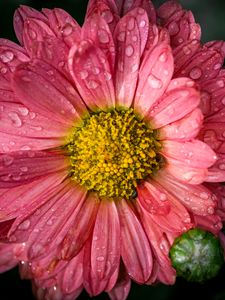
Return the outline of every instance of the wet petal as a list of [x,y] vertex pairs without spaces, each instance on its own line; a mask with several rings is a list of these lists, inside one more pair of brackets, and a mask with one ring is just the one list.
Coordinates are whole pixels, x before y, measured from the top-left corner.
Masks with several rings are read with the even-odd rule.
[[219,153],[217,154],[218,158],[217,161],[215,163],[209,170],[207,178],[206,177],[205,181],[210,182],[224,182],[225,180],[225,154],[223,153]]
[[110,107],[114,106],[115,102],[114,88],[112,78],[111,69],[104,52],[100,49],[91,44],[87,41],[82,41],[79,46],[75,45],[71,48],[68,61],[71,74],[76,84],[78,90],[87,105],[92,109],[96,107],[103,109],[106,107]]
[[173,72],[173,59],[172,55],[171,50],[167,44],[163,43],[157,46],[151,51],[146,55],[145,59],[142,63],[141,68],[139,72],[139,80],[136,93],[134,105],[135,109],[136,109],[146,115],[154,103],[162,96],[166,89],[171,79]]
[[147,239],[146,235],[138,219],[125,200],[118,201],[118,210],[120,218],[121,224],[121,252],[122,258],[128,273],[130,277],[139,283],[144,283],[149,277],[151,273],[152,267],[152,256],[150,246]]
[[123,15],[127,14],[127,13],[136,8],[139,8],[139,11],[140,15],[142,11],[142,14],[144,10],[147,12],[148,16],[150,22],[154,24],[155,22],[156,24],[156,14],[154,6],[152,2],[151,1],[143,0],[136,0],[132,1],[124,1],[123,8]]
[[18,261],[14,255],[13,249],[14,250],[14,244],[0,243],[0,273],[6,272],[6,271],[10,270],[10,269],[15,267],[18,263]]

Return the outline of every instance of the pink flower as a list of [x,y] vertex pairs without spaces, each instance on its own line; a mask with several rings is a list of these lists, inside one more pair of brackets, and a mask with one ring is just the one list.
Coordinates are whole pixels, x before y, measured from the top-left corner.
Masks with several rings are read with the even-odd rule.
[[[217,234],[221,227],[220,217],[214,213],[217,203],[215,196],[201,183],[208,178],[208,170],[215,162],[216,156],[213,150],[198,138],[203,121],[203,116],[199,108],[200,98],[199,87],[196,83],[198,72],[192,70],[202,53],[200,47],[193,62],[188,64],[189,72],[182,64],[185,57],[180,55],[179,46],[172,50],[180,41],[197,46],[191,41],[199,38],[199,26],[195,24],[192,15],[181,10],[171,17],[185,24],[178,33],[175,25],[168,30],[166,21],[177,7],[173,2],[169,4],[170,10],[161,8],[158,13],[165,28],[156,25],[156,13],[151,3],[147,1],[124,2],[122,10],[122,1],[91,1],[88,6],[85,23],[81,28],[65,11],[58,9],[50,10],[44,9],[42,13],[23,6],[15,13],[14,24],[16,33],[22,47],[6,40],[1,40],[0,49],[1,144],[0,193],[0,238],[12,244],[3,244],[12,259],[2,256],[1,260],[3,271],[15,265],[15,260],[20,262],[22,277],[33,279],[33,287],[38,299],[75,299],[84,287],[90,295],[96,295],[104,291],[108,292],[111,299],[125,300],[129,292],[131,279],[141,284],[150,284],[157,281],[172,285],[175,280],[175,271],[171,266],[168,252],[175,237],[198,224]],[[212,55],[216,51],[215,60],[222,61],[221,55],[217,59],[217,46],[212,46]],[[203,74],[207,68],[203,63],[201,70]],[[169,34],[178,36],[170,41]],[[185,72],[179,75],[179,65]]]

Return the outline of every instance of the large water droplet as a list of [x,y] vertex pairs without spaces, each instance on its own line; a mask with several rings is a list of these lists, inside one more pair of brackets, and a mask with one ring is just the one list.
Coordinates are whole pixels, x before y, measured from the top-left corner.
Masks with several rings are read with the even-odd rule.
[[179,28],[176,22],[171,22],[168,27],[168,32],[169,30],[170,35],[172,35],[172,36],[177,34],[179,32]]
[[135,26],[135,21],[134,17],[131,17],[128,22],[127,25],[127,29],[129,30],[133,30]]
[[93,90],[97,88],[99,86],[98,82],[94,81],[96,80],[92,80],[88,82],[88,87],[89,89],[93,89]]
[[132,45],[128,45],[125,49],[125,54],[129,57],[131,57],[133,55],[134,51],[134,49]]
[[103,257],[105,256],[99,256],[95,259],[98,260],[96,261],[103,262],[105,258]]
[[142,28],[144,28],[146,25],[146,21],[145,20],[141,20],[139,23],[139,27]]
[[37,34],[34,30],[30,29],[29,29],[28,33],[31,39],[33,39],[33,40],[37,38]]
[[27,230],[30,226],[30,221],[28,220],[26,220],[17,227],[21,230]]
[[160,89],[162,86],[162,81],[156,77],[152,74],[150,74],[148,78],[148,82],[151,87],[155,89]]
[[100,43],[105,43],[103,44],[109,43],[110,39],[108,34],[107,31],[103,30],[104,29],[99,29],[98,32],[98,36]]
[[81,80],[82,78],[83,80],[87,78],[88,76],[89,75],[87,70],[82,70],[80,73]]
[[189,75],[191,78],[195,80],[200,78],[202,75],[202,70],[200,68],[196,67],[195,67],[190,71]]
[[0,59],[1,59],[3,63],[8,63],[12,61],[14,57],[14,56],[13,52],[9,51],[6,51],[0,55]]
[[121,41],[119,42],[124,42],[126,37],[126,32],[125,31],[121,31],[117,36],[117,40]]
[[8,166],[12,164],[14,160],[14,158],[8,155],[3,155],[2,154],[1,159],[6,167],[7,166]]
[[11,112],[9,113],[8,114],[8,115],[12,122],[13,126],[17,127],[21,127],[22,126],[22,122],[19,116],[16,112]]
[[61,31],[63,36],[67,37],[67,36],[71,35],[72,31],[73,33],[73,28],[71,24],[66,24],[62,29]]
[[26,107],[22,107],[18,108],[18,109],[21,114],[21,115],[26,116],[28,115],[29,111]]

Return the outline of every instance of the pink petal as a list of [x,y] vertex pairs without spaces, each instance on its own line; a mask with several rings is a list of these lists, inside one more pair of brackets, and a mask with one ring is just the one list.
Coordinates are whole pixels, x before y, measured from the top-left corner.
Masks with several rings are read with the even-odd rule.
[[115,47],[114,42],[111,31],[110,31],[109,27],[104,18],[96,14],[86,19],[86,20],[82,28],[82,33],[83,39],[90,40],[92,41],[92,43],[102,50],[105,54],[108,60],[111,67],[111,71],[115,70],[114,69],[115,57]]
[[181,69],[177,71],[174,75],[175,77],[186,76],[198,82],[201,82],[207,79],[211,79],[216,77],[218,74],[221,67],[223,63],[223,59],[221,54],[216,50],[211,49],[205,47],[200,50],[187,61],[186,64],[183,65]]
[[47,149],[51,149],[62,145],[62,140],[57,138],[28,138],[26,137],[18,136],[11,134],[6,134],[2,132],[1,131],[1,135],[0,140],[1,140],[0,147],[0,151],[1,153],[5,153],[27,150],[37,151]]
[[204,46],[209,47],[207,48],[217,49],[221,54],[221,56],[222,54],[224,58],[225,56],[225,42],[221,40],[213,40],[215,41],[211,41],[204,44]]
[[202,185],[191,185],[178,181],[173,177],[166,172],[162,172],[157,180],[172,194],[184,205],[187,209],[195,214],[205,216],[213,214],[215,208],[217,204],[215,200],[215,196],[205,187]]
[[154,103],[162,96],[168,85],[172,76],[173,72],[173,59],[172,55],[171,50],[168,45],[164,43],[160,43],[159,45],[155,47],[152,51],[149,51],[149,54],[145,56],[145,59],[142,63],[141,68],[139,72],[139,82],[137,88],[134,105],[135,109],[139,110],[145,115],[146,115]]
[[112,290],[108,292],[108,294],[111,300],[126,300],[128,296],[131,286],[131,282],[130,278],[124,269],[122,273],[120,270],[120,274],[116,284]]
[[119,20],[118,9],[116,5],[115,1],[111,0],[90,0],[88,3],[88,5],[86,15],[86,19],[96,14],[104,18],[109,27],[111,31],[112,32],[113,32],[118,21]]
[[209,169],[208,175],[205,181],[210,182],[224,182],[225,180],[225,154],[223,153],[217,153],[218,158],[214,165]]
[[[14,103],[18,101],[17,99],[16,101],[16,97],[14,93],[14,92],[9,89],[8,90],[10,83],[9,81],[5,81],[5,82],[8,86],[4,88],[0,88],[0,101],[3,102],[12,102]],[[2,82],[3,84],[3,80],[0,84],[0,86]],[[1,109],[2,111],[2,108]]]
[[[225,138],[224,134],[225,130],[225,123],[223,122],[216,122],[218,121],[222,121],[213,117],[214,120],[215,118],[215,122],[210,122],[209,123],[206,121],[199,135],[199,138],[209,145],[212,149],[218,153],[223,153],[225,148]],[[212,116],[211,119],[210,121],[212,120]]]
[[170,158],[177,160],[184,164],[186,163],[189,166],[194,168],[198,168],[202,169],[207,168],[214,164],[216,160],[216,155],[208,145],[198,140],[194,140],[185,142],[171,141],[168,140],[163,142],[163,146],[161,152],[167,159],[170,163]]
[[79,25],[67,12],[62,9],[58,8],[53,8],[55,9],[44,9],[42,10],[48,19],[49,25],[49,27],[53,30],[57,37],[61,39],[70,47],[80,40],[81,33],[81,29]]
[[195,226],[211,232],[216,235],[219,233],[223,226],[221,220],[221,218],[216,214],[213,215],[203,216],[194,215]]
[[182,6],[177,2],[172,0],[171,2],[171,0],[164,3],[164,4],[160,6],[157,12],[158,16],[163,20],[166,20],[170,18],[173,14],[182,10]]
[[61,246],[62,250],[61,254],[63,259],[67,259],[76,255],[80,250],[83,246],[86,241],[89,237],[93,229],[95,222],[99,206],[99,199],[96,198],[96,195],[89,194],[86,200],[77,209],[73,224],[64,239]]
[[169,90],[167,92],[158,104],[155,105],[146,117],[150,119],[153,125],[153,128],[159,128],[176,121],[181,119],[194,110],[198,106],[200,101],[200,97],[199,92],[195,89],[191,87],[187,87],[181,88],[178,87],[177,89]]
[[152,267],[152,256],[150,246],[146,237],[146,235],[138,219],[125,200],[120,200],[122,201],[118,201],[118,210],[120,218],[121,224],[121,252],[122,258],[128,273],[130,277],[139,283],[144,283],[149,277],[151,273]]
[[[191,221],[188,213],[184,206],[180,203],[177,198],[175,198],[165,189],[159,184],[153,181],[151,182],[145,182],[145,184],[138,189],[138,201],[139,205],[145,209],[149,213],[149,217],[151,218],[153,222],[162,228],[167,231],[178,233],[182,233],[184,228],[189,229],[191,226]],[[158,208],[155,206],[151,206],[153,201],[158,203]]]
[[110,107],[114,106],[115,102],[114,88],[112,78],[111,69],[104,52],[87,41],[82,41],[79,46],[75,45],[71,48],[68,61],[71,74],[75,82],[79,92],[83,98],[86,104],[92,109],[98,107],[102,109],[106,107]]
[[156,14],[154,6],[152,2],[151,1],[143,0],[135,0],[133,1],[124,1],[123,8],[123,15],[125,15],[132,10],[136,8],[139,8],[140,13],[144,10],[147,12],[148,16],[150,22],[154,24],[155,22],[156,24]]
[[7,271],[16,266],[18,262],[19,261],[15,258],[13,250],[14,249],[14,245],[12,244],[8,244],[0,243],[0,273],[6,272]]
[[162,282],[166,284],[173,284],[175,281],[176,272],[175,271],[172,267],[171,262],[168,255],[171,245],[164,231],[149,218],[147,214],[144,213],[142,218],[143,224],[144,227],[148,238],[151,244],[154,255],[154,259],[156,262],[157,266],[156,277]]
[[132,103],[137,83],[140,60],[141,55],[143,51],[147,40],[148,28],[148,20],[147,15],[143,9],[142,15],[139,13],[139,9],[135,9],[123,17],[117,25],[114,33],[114,37],[116,41],[117,56],[116,59],[116,78],[115,82],[116,88],[116,97],[118,104],[124,106],[129,107]]
[[44,21],[46,22],[47,20],[45,16],[43,14],[36,10],[30,7],[23,5],[22,5],[15,11],[14,18],[14,29],[17,37],[20,43],[23,45],[23,39],[24,21],[28,18],[33,18]]
[[95,225],[93,231],[92,245],[91,254],[91,259],[92,273],[94,277],[99,280],[103,280],[108,279],[110,275],[114,272],[119,264],[120,254],[120,242],[119,244],[120,236],[120,227],[119,220],[116,207],[114,202],[109,202],[101,201],[96,219]]
[[64,156],[57,154],[53,152],[41,152],[23,151],[18,152],[10,153],[10,155],[2,154],[0,156],[0,188],[10,188],[28,183],[38,179],[47,175],[67,168],[67,164],[66,159]]
[[169,140],[173,140],[186,141],[195,138],[199,132],[202,126],[203,121],[203,117],[202,113],[200,109],[196,108],[190,113],[186,115],[186,116],[179,120],[171,123],[161,128],[159,133],[160,135],[160,139],[163,140],[167,139]]
[[71,83],[64,78],[60,73],[49,65],[36,60],[31,64],[23,65],[15,71],[13,84],[16,94],[27,108],[32,110],[36,113],[40,113],[42,115],[57,121],[61,123],[62,129],[68,129],[80,115],[86,112],[84,105]]
[[35,206],[35,211],[42,203],[40,199],[44,200],[47,193],[51,198],[51,191],[63,181],[67,175],[67,171],[65,172],[60,172],[54,173],[40,179],[27,184],[8,189],[0,189],[1,196],[0,201],[0,220],[9,219],[19,217],[24,217],[24,215],[32,213],[34,210],[33,206]]

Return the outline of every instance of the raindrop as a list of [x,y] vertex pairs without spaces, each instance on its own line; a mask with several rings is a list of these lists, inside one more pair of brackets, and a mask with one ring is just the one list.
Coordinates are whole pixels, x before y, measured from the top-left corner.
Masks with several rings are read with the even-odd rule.
[[89,80],[88,87],[90,89],[96,89],[99,85],[96,81],[92,80],[90,82]]
[[5,166],[8,166],[12,164],[14,160],[14,158],[8,155],[2,155],[1,159],[2,159]]
[[155,75],[150,74],[148,78],[148,82],[151,87],[155,89],[160,89],[162,86],[162,81],[154,76]]
[[219,80],[216,82],[218,86],[219,87],[223,88],[224,86],[224,81],[223,80]]
[[133,73],[137,71],[139,67],[139,64],[134,64],[133,66],[132,64],[131,71]]
[[27,145],[25,145],[21,147],[20,150],[24,151],[31,150],[31,147]]
[[225,105],[225,98],[224,96],[221,100],[222,104]]
[[203,200],[207,200],[209,198],[209,194],[206,192],[201,192],[200,194],[200,198],[205,199]]
[[21,115],[26,116],[28,115],[29,111],[26,107],[22,107],[18,108],[18,109],[21,114]]
[[223,163],[221,164],[219,164],[219,169],[221,170],[225,170],[225,164]]
[[217,64],[214,66],[214,70],[217,70],[221,68],[221,64]]
[[196,67],[194,67],[190,72],[189,74],[192,79],[198,79],[202,76],[202,72],[200,68]]
[[0,72],[3,74],[7,73],[7,68],[3,67],[4,68],[1,68]]
[[93,241],[99,240],[98,239],[98,237],[97,236],[93,236]]
[[168,27],[168,32],[169,30],[170,35],[172,35],[172,36],[177,34],[179,32],[179,28],[176,22],[171,22]]
[[100,69],[98,67],[94,67],[93,70],[93,74],[98,75],[100,73]]
[[184,46],[183,49],[183,51],[185,55],[189,55],[191,52],[190,48],[189,48],[186,46]]
[[105,79],[108,81],[111,80],[112,77],[111,73],[107,72],[104,72]]
[[82,80],[83,78],[83,80],[87,78],[88,76],[88,71],[86,70],[84,70],[80,72],[80,76]]
[[47,225],[50,226],[54,223],[53,222],[51,219],[47,221]]
[[32,112],[30,112],[30,119],[32,120],[36,117],[36,113]]
[[36,39],[37,35],[35,31],[31,29],[28,31],[28,32],[31,39],[34,39],[32,40]]
[[66,36],[64,37],[71,35],[72,31],[73,33],[73,29],[72,25],[68,24],[66,24],[62,29],[61,31],[63,36]]
[[163,193],[161,193],[159,197],[161,201],[166,201],[167,199],[167,195]]
[[125,49],[125,54],[129,57],[131,57],[133,55],[134,51],[134,49],[132,45],[128,45]]
[[124,42],[126,37],[126,35],[125,31],[121,31],[117,36],[117,40],[121,42]]
[[21,230],[27,230],[30,226],[30,221],[28,220],[26,220],[17,227]]
[[134,17],[131,17],[128,22],[127,27],[128,30],[133,30],[135,26],[135,21]]
[[136,35],[133,35],[132,37],[132,41],[137,42],[138,38]]
[[9,51],[5,51],[4,53],[0,55],[0,59],[1,59],[3,63],[8,63],[12,61],[14,57],[14,56],[13,52]]
[[214,208],[212,207],[208,207],[207,212],[212,215],[214,212]]
[[101,28],[98,32],[98,36],[100,43],[105,43],[103,44],[109,43],[110,39],[109,40],[109,36],[107,32],[108,31],[106,31],[102,29]]
[[28,167],[24,166],[25,167],[20,167],[20,170],[23,172],[27,172],[28,171]]
[[31,82],[31,78],[27,77],[28,76],[23,76],[21,79],[25,82]]
[[8,115],[11,120],[13,124],[13,126],[17,127],[21,127],[22,126],[22,122],[19,116],[16,112],[12,112],[8,113]]
[[144,20],[140,21],[139,26],[140,28],[144,28],[146,26],[146,22],[147,21]]
[[98,260],[96,261],[103,262],[105,258],[103,257],[105,256],[99,256],[95,259]]
[[109,10],[106,10],[102,12],[102,16],[105,20],[107,23],[111,23],[114,19],[113,15],[112,14]]
[[144,9],[139,7],[138,9],[138,13],[141,15],[142,15],[146,12],[145,11]]
[[168,57],[166,52],[162,53],[159,57],[159,61],[162,62],[166,62],[166,61]]

